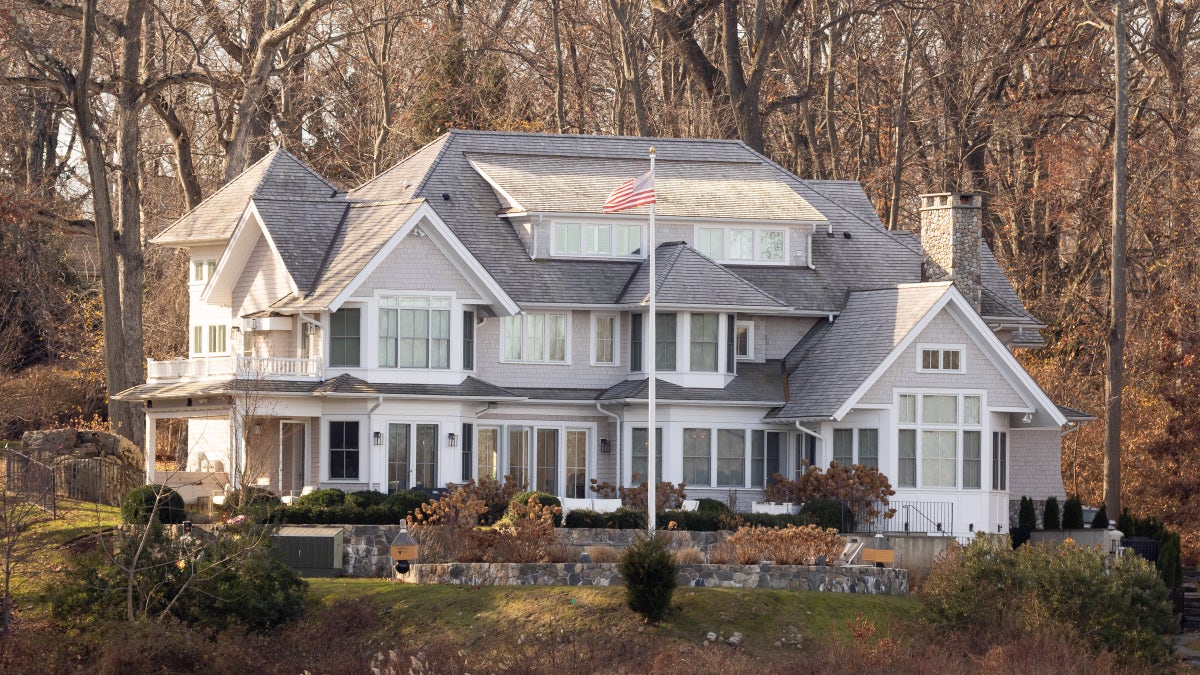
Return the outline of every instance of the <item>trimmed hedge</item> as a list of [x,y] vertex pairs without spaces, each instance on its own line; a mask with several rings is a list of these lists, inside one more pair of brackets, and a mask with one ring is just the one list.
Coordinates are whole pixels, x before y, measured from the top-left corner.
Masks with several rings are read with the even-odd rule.
[[[283,524],[359,524],[368,525],[399,524],[419,506],[431,500],[426,493],[415,491],[403,491],[388,495],[373,491],[361,491],[347,495],[336,489],[315,491],[299,499],[293,504],[280,507],[271,514],[271,522]],[[304,497],[315,497],[306,501]]]
[[[675,522],[675,529],[687,531],[715,531],[736,529],[737,523],[753,526],[769,527],[800,526],[812,524],[822,525],[811,514],[787,515],[759,514],[729,514],[698,511],[668,510],[657,513],[656,520],[658,529],[666,530],[671,522]],[[628,529],[645,529],[647,525],[646,512],[622,508],[610,513],[603,513],[587,510],[572,510],[565,518],[564,527],[571,528]]]
[[697,510],[701,512],[723,514],[729,514],[731,512],[727,504],[719,500],[708,498],[700,498],[698,502]]
[[128,524],[145,524],[150,518],[151,512],[161,524],[177,524],[186,521],[186,512],[182,497],[170,487],[154,484],[138,486],[128,494],[122,503],[121,510],[123,521]]

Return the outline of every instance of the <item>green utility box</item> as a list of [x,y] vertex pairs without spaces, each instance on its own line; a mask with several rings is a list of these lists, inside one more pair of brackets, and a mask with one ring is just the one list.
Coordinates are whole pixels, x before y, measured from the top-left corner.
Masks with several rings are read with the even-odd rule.
[[280,528],[272,535],[272,539],[280,552],[283,562],[297,571],[301,576],[322,577],[339,577],[343,571],[343,530],[338,527],[313,527],[287,526]]

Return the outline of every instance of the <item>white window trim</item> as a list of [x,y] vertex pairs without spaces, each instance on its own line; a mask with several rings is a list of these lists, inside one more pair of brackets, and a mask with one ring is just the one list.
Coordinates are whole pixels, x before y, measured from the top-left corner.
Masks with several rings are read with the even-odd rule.
[[372,331],[371,322],[372,313],[370,304],[360,302],[349,302],[343,304],[337,311],[352,309],[359,309],[359,365],[332,365],[332,350],[335,338],[332,329],[332,321],[335,311],[325,312],[322,318],[322,333],[329,337],[323,341],[322,350],[324,361],[331,368],[336,370],[349,369],[365,369],[371,363],[378,359],[373,342],[377,344],[378,336],[377,326]]
[[[231,346],[233,341],[232,332],[229,324],[194,324],[190,326],[189,347],[191,355],[204,357],[215,356],[230,356],[234,354]],[[226,349],[219,352],[211,351],[211,340],[210,331],[214,326],[224,328]],[[196,328],[200,328],[201,338],[197,345],[195,338]]]
[[[370,432],[366,418],[360,416],[344,415],[334,415],[321,417],[321,468],[320,472],[321,482],[356,484],[361,483],[366,483],[370,472],[369,464],[371,451],[369,444]],[[358,422],[359,440],[359,469],[357,478],[331,478],[330,473],[331,466],[330,427],[331,422]]]
[[[632,260],[640,260],[646,258],[646,225],[640,222],[614,221],[607,221],[592,219],[555,219],[550,222],[550,253],[553,258],[617,259]],[[587,226],[609,227],[610,254],[596,254],[584,253],[583,230]],[[611,252],[616,242],[616,233],[614,228],[619,226],[636,227],[640,230],[640,254],[617,254]],[[564,252],[559,250],[558,233],[559,226],[568,224],[580,226],[580,253]]]
[[[918,343],[916,350],[916,371],[922,373],[947,373],[962,374],[966,372],[966,352],[964,344]],[[928,350],[938,350],[938,363],[942,364],[942,354],[946,351],[957,351],[959,355],[959,369],[929,368],[923,368],[923,353]]]
[[[590,365],[600,367],[615,367],[621,365],[621,356],[620,352],[621,332],[620,315],[616,313],[600,312],[592,312],[590,323],[591,327],[590,338]],[[599,362],[596,357],[597,337],[598,339],[597,325],[598,319],[604,317],[611,318],[613,322],[613,362]]]
[[[791,253],[789,248],[791,236],[790,227],[784,225],[779,227],[755,225],[724,225],[696,224],[694,229],[692,241],[696,242],[696,249],[699,250],[700,230],[723,229],[723,255],[719,258],[712,258],[716,262],[733,265],[755,265],[788,266],[790,262]],[[729,238],[731,230],[750,230],[754,231],[753,258],[749,259],[736,259],[728,257]],[[781,231],[783,235],[783,258],[779,260],[766,260],[759,257],[760,253],[759,242],[762,231]]]
[[[432,371],[443,372],[461,369],[462,328],[456,324],[461,321],[462,306],[457,303],[457,294],[453,292],[408,291],[384,289],[375,289],[370,307],[364,307],[364,313],[370,313],[371,319],[367,319],[367,328],[371,333],[360,338],[360,362],[370,350],[369,358],[374,367],[389,371]],[[429,311],[448,311],[450,320],[448,364],[446,368],[435,368],[429,365],[422,367],[398,365],[398,352],[396,366],[381,366],[379,320],[383,309],[382,300],[383,296],[396,297],[399,304],[387,309],[405,309],[402,302],[404,298],[428,299],[431,303],[425,309]],[[433,299],[449,300],[449,308],[433,308]],[[397,319],[397,351],[399,342],[399,319]],[[361,343],[364,339],[368,342],[367,347]],[[456,345],[459,352],[456,359]],[[432,331],[432,322],[428,328]],[[360,325],[360,334],[363,329]]]
[[[377,482],[382,486],[385,493],[388,489],[390,474],[390,426],[394,424],[409,425],[408,435],[409,453],[407,483],[410,489],[414,486],[417,469],[417,429],[419,425],[434,426],[436,429],[434,435],[435,444],[433,465],[436,485],[425,487],[443,487],[448,483],[443,477],[443,459],[448,459],[453,453],[447,451],[444,441],[446,433],[456,433],[461,434],[461,430],[455,431],[455,424],[434,420],[405,417],[382,419],[381,432],[383,436],[383,443],[381,447],[381,455],[382,473]],[[460,446],[453,449],[461,451],[461,437]]]
[[[976,493],[989,492],[991,483],[991,464],[992,452],[990,435],[992,431],[987,404],[987,392],[983,390],[932,388],[894,390],[895,425],[891,442],[894,447],[897,485],[895,489],[931,491]],[[955,486],[925,486],[922,480],[922,464],[923,458],[922,431],[956,431],[955,462]],[[957,397],[957,422],[953,424],[929,423],[922,422],[923,406],[923,396],[940,395]],[[978,431],[980,435],[980,488],[964,488],[964,474],[963,431]],[[916,469],[914,486],[899,486],[899,431],[903,429],[915,430]],[[916,395],[915,422],[907,423],[899,421],[900,399],[902,395]],[[980,420],[978,424],[966,424],[964,417],[965,408],[964,397],[978,396],[980,400]],[[830,457],[832,457],[832,435],[830,441]],[[855,434],[855,447],[857,453],[857,434]]]
[[[734,349],[736,361],[746,361],[753,360],[755,356],[754,352],[755,326],[753,321],[735,321],[735,344]],[[744,326],[748,328],[747,335],[747,354],[743,355],[737,354],[736,341],[737,329]]]
[[[506,357],[508,339],[504,324],[504,320],[512,317],[504,317],[501,324],[501,341],[499,359],[500,363],[523,364],[532,364],[562,366],[572,366],[572,312],[522,312],[516,316],[521,318],[522,359],[510,359]],[[538,314],[545,317],[552,316],[565,316],[565,338],[564,361],[538,360],[524,358],[526,353],[524,348],[527,335],[526,331],[527,325],[525,318],[531,314]],[[547,354],[549,353],[548,332],[543,336],[543,344]],[[543,330],[548,330],[548,322],[543,322]]]
[[[190,261],[189,270],[189,285],[204,286],[210,280],[215,272],[218,258],[197,258]],[[196,278],[197,264],[200,264],[203,271],[203,278]]]
[[[567,433],[571,431],[582,431],[586,433],[585,468],[585,485],[590,485],[590,481],[597,477],[598,445],[599,436],[596,424],[543,420],[511,420],[500,418],[486,418],[474,420],[477,435],[479,428],[498,429],[497,458],[497,471],[502,477],[506,474],[511,463],[510,430],[518,428],[526,429],[529,434],[528,448],[526,456],[527,468],[531,481],[536,473],[537,431],[550,429],[558,431],[558,443],[556,463],[557,481],[559,492],[556,496],[561,497],[565,494],[567,473],[566,458],[566,445]],[[473,464],[473,473],[478,473],[478,455]],[[478,453],[478,435],[475,448]]]

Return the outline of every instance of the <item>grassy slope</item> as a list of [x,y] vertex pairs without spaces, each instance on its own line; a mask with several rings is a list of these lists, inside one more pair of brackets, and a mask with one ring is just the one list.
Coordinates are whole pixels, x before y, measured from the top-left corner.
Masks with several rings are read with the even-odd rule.
[[46,584],[52,582],[54,573],[60,569],[63,558],[62,546],[80,537],[121,524],[120,508],[60,498],[58,504],[58,518],[41,518],[22,536],[21,549],[38,551],[26,564],[19,565],[14,575],[13,584],[14,596],[19,605],[24,605],[44,594]]
[[412,644],[446,641],[460,648],[492,649],[519,641],[523,634],[530,638],[557,634],[604,633],[617,636],[633,632],[699,645],[709,631],[728,637],[735,631],[743,633],[745,651],[764,654],[796,649],[789,626],[795,626],[803,640],[842,641],[850,638],[852,622],[860,615],[874,622],[881,633],[896,622],[910,617],[919,609],[920,603],[914,598],[752,589],[677,589],[670,616],[660,626],[647,626],[624,606],[624,587],[512,587],[412,586],[375,580],[339,579],[311,579],[310,594],[324,606],[338,600],[367,597],[381,609],[380,634],[402,638]]

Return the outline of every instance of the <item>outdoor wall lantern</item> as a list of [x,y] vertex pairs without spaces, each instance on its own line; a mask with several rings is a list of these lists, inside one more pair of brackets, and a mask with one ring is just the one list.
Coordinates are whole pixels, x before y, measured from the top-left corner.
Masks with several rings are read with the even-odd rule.
[[611,453],[611,445],[609,439],[605,438],[601,438],[599,442],[599,448],[601,453]]
[[448,443],[449,447],[456,447],[458,440],[458,434],[451,432],[448,435]]
[[377,446],[382,445],[382,432],[378,431],[373,431],[373,444]]

